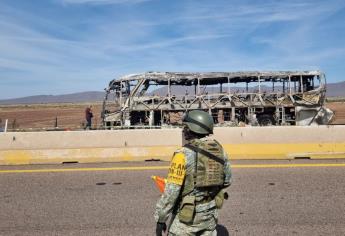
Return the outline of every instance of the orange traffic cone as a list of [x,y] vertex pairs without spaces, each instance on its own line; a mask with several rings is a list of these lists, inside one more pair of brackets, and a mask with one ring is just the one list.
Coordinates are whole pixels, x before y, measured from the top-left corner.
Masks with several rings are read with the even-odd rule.
[[167,180],[163,178],[158,176],[151,176],[151,177],[155,183],[161,193],[163,193],[165,188],[166,181]]

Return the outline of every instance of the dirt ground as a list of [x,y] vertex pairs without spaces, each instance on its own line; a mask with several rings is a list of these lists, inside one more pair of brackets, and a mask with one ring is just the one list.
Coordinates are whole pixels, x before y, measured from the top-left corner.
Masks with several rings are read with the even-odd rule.
[[342,124],[343,126],[345,123],[345,102],[328,102],[330,103],[326,103],[326,107],[330,109],[334,112],[334,118],[331,123],[331,124],[338,125]]
[[[8,119],[8,130],[37,130],[54,129],[57,123],[58,129],[73,130],[83,129],[85,123],[85,109],[88,105],[92,105],[92,109],[94,117],[92,126],[95,128],[99,127],[101,123],[101,111],[102,105],[101,103],[91,104],[84,103],[82,104],[49,104],[27,105],[4,105],[0,106],[0,118],[2,121],[0,127],[3,127],[6,119]],[[345,102],[330,102],[325,105],[335,113],[335,116],[331,124],[345,124]]]
[[85,119],[85,110],[88,105],[92,105],[93,118],[92,123],[93,128],[100,126],[101,103],[97,104],[49,104],[27,105],[20,105],[0,106],[0,119],[2,119],[2,127],[4,124],[6,119],[8,119],[8,130],[23,129],[28,130],[32,129],[36,130],[43,129],[55,129],[56,125],[60,129],[70,130],[83,129],[86,122]]

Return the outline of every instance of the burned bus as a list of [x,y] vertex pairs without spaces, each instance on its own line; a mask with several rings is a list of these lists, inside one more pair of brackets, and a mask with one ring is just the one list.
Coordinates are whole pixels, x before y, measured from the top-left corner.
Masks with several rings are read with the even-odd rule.
[[317,71],[291,71],[255,72],[207,72],[201,73],[149,72],[141,74],[128,75],[111,81],[108,86],[103,104],[102,118],[104,128],[112,129],[121,128],[157,128],[181,125],[183,113],[193,110],[203,110],[208,112],[212,115],[216,126],[243,126],[248,125],[257,126],[280,125],[296,125],[300,126],[316,124],[328,124],[333,116],[333,112],[324,107],[326,88],[326,79],[324,73]]

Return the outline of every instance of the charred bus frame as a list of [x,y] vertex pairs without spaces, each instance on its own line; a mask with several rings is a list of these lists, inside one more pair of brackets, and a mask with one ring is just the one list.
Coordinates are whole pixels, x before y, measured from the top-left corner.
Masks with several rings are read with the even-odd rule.
[[[111,81],[106,89],[106,94],[103,105],[102,117],[104,128],[118,128],[131,127],[156,128],[181,124],[182,114],[187,111],[197,109],[209,112],[214,118],[216,125],[221,126],[235,126],[240,124],[263,125],[309,125],[313,123],[327,123],[326,119],[319,118],[321,112],[325,113],[323,106],[325,100],[326,86],[326,77],[321,71],[279,71],[277,72],[220,72],[196,73],[151,72],[126,76]],[[156,90],[150,89],[156,86]]]

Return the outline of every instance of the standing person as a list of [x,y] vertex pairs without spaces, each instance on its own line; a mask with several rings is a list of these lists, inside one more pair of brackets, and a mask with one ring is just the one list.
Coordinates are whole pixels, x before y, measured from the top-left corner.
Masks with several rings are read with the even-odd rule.
[[86,124],[85,129],[91,129],[92,123],[93,114],[92,111],[92,107],[91,105],[89,106],[85,109],[85,118],[87,123]]
[[157,223],[156,228],[156,235],[160,235],[167,230],[166,221],[171,214],[171,222],[168,235],[217,235],[216,228],[218,217],[218,212],[227,196],[223,188],[230,186],[231,174],[230,165],[228,157],[222,146],[215,140],[208,136],[213,133],[213,118],[206,112],[196,110],[187,113],[183,119],[184,128],[183,131],[186,143],[183,147],[175,152],[171,162],[164,193],[158,201],[156,207],[154,217]]

